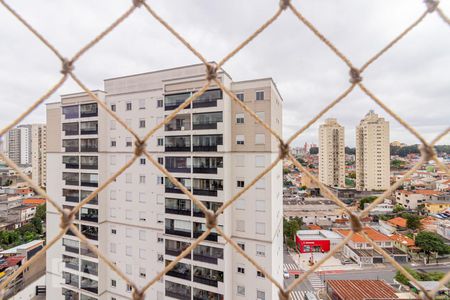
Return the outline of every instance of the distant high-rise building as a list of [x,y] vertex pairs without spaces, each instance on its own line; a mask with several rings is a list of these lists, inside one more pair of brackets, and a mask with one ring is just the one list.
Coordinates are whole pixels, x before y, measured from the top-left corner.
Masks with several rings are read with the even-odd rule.
[[356,129],[356,189],[364,191],[379,190],[384,190],[388,188],[390,184],[390,158],[389,135],[389,122],[380,117],[371,110],[360,122]]
[[40,186],[45,186],[46,166],[46,126],[43,124],[28,124],[26,125],[21,125],[15,128],[13,128],[5,135],[4,144],[4,149],[8,157],[16,164],[23,167],[32,167],[32,179]]
[[[148,282],[207,229],[203,212],[146,158],[142,156],[92,201],[81,209],[75,225],[140,288]],[[158,163],[163,165],[209,209],[214,211],[251,181],[278,157],[278,141],[214,84],[205,93],[180,112],[148,140],[147,149]],[[134,147],[132,135],[102,109],[97,109],[97,103],[84,92],[62,96],[60,103],[52,103],[47,106],[48,142],[48,193],[64,207],[72,208],[133,157]],[[213,229],[203,242],[147,291],[146,299],[278,299],[278,289],[259,272]],[[105,91],[93,91],[103,101],[139,135],[143,136],[205,84],[205,69],[202,64],[104,80]],[[218,217],[218,226],[235,240],[241,248],[261,265],[278,281],[282,280],[283,240],[282,223],[282,167],[280,162],[273,171],[265,176]],[[58,299],[63,295],[68,299],[132,299],[131,287],[111,270],[68,231],[61,241],[47,251],[47,298]],[[217,78],[274,130],[280,134],[282,129],[282,100],[271,78],[234,82],[228,74],[221,70]],[[58,234],[60,216],[48,205],[47,230],[48,241]]]
[[345,187],[345,155],[344,132],[344,127],[339,124],[334,118],[325,119],[325,123],[320,126],[319,131],[319,178],[322,183],[329,186],[341,187]]

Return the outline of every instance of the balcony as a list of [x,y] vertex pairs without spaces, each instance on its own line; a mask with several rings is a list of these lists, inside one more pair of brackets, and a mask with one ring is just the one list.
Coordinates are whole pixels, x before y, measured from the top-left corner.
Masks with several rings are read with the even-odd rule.
[[196,152],[217,152],[217,145],[199,146],[195,146],[194,144],[193,149],[193,151]]
[[175,235],[186,237],[191,237],[191,232],[189,231],[179,230],[171,228],[167,228],[166,226],[165,231],[166,234]]
[[[167,276],[171,276],[191,281],[191,266],[188,264],[178,262],[170,271],[169,270],[166,274]],[[167,260],[166,261],[166,266],[172,262],[168,260]]]
[[191,213],[190,209],[179,209],[166,207],[165,209],[165,213],[172,214],[183,215],[190,216],[191,214]]
[[213,99],[209,100],[201,100],[203,101],[194,100],[193,104],[193,108],[198,108],[213,107],[217,107],[217,99]]
[[166,289],[165,292],[165,296],[170,297],[176,299],[184,300],[187,299],[191,299],[191,294],[189,293],[175,291]]
[[81,280],[80,288],[82,289],[90,292],[96,294],[98,293],[98,282],[94,280],[82,277]]
[[211,269],[195,266],[194,265],[193,277],[193,281],[196,282],[207,285],[215,287],[218,287],[218,281],[223,282],[223,272]]
[[194,195],[213,196],[217,196],[218,193],[217,190],[211,190],[199,189],[195,189],[194,187],[193,192]]
[[218,258],[216,257],[208,256],[200,254],[193,253],[193,259],[197,261],[199,261],[213,264],[217,264],[218,262]]
[[[181,105],[191,96],[191,92],[184,92],[186,93],[182,93],[167,95],[165,95],[165,99],[164,103],[165,111],[173,110],[177,108]],[[184,108],[190,108],[190,105],[189,105]]]
[[194,288],[193,291],[193,299],[196,300],[222,300],[224,299],[223,295],[212,292]]
[[[205,239],[205,240],[217,242],[218,240],[218,234],[214,232],[211,232]],[[193,238],[198,238],[200,236],[205,232],[201,231],[197,231],[193,232]]]
[[193,280],[195,282],[211,286],[216,287],[218,287],[218,281],[213,279],[203,277],[194,275]]
[[79,201],[79,197],[77,196],[65,196],[65,201],[67,202],[71,202],[78,203]]
[[92,103],[88,104],[84,104],[80,105],[80,116],[81,118],[88,117],[94,117],[98,116],[98,108],[96,103]]
[[190,272],[188,273],[184,273],[173,270],[166,272],[166,276],[170,276],[187,280],[191,281],[191,276]]
[[217,174],[217,168],[207,167],[194,167],[193,169],[193,173],[204,174]]
[[217,100],[221,100],[222,98],[222,91],[219,89],[215,89],[213,90],[209,90],[204,93],[196,99],[194,100],[192,104],[193,108],[214,107],[218,106],[217,105]]
[[165,149],[166,152],[191,152],[191,147],[189,146],[166,146]]
[[[176,193],[183,194],[183,193],[179,188],[175,186],[171,187],[166,186],[165,188],[165,192],[168,193]],[[189,191],[189,188],[188,189]]]
[[98,221],[98,215],[96,214],[81,214],[80,219],[80,220],[84,221],[93,222],[97,223]]
[[67,246],[66,245],[64,251],[72,253],[79,254],[79,248],[78,248]]
[[193,151],[200,152],[208,152],[212,151],[216,152],[218,148],[218,146],[223,144],[223,140],[222,135],[194,135],[193,138]]
[[98,227],[89,226],[85,225],[81,225],[81,233],[83,233],[86,237],[86,238],[97,241],[98,239]]

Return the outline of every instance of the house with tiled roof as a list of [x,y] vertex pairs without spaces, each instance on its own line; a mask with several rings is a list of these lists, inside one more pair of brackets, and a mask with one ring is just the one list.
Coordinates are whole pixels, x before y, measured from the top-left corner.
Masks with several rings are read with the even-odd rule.
[[440,195],[444,193],[436,190],[428,190],[424,189],[422,190],[397,190],[395,193],[395,198],[396,202],[402,205],[405,209],[416,210],[419,205],[424,204],[428,200],[432,200],[433,196]]
[[396,233],[388,237],[393,241],[395,247],[404,252],[410,255],[414,255],[420,251],[420,248],[415,246],[415,241],[407,236],[402,234],[397,234]]
[[328,299],[339,300],[358,300],[379,299],[388,300],[399,299],[396,293],[396,290],[388,284],[383,280],[326,280],[326,292]]
[[396,217],[387,221],[381,220],[379,222],[383,232],[388,234],[392,234],[398,231],[402,231],[407,229],[407,220],[404,218],[400,217]]
[[[352,259],[360,265],[368,265],[380,263],[384,263],[385,259],[368,241],[363,234],[359,233],[353,234],[348,243],[344,246],[343,251],[344,256]],[[407,254],[394,247],[393,241],[386,235],[370,227],[364,227],[362,231],[375,243],[397,261],[401,263],[407,262]],[[335,229],[333,230],[345,238],[352,232],[351,229]]]

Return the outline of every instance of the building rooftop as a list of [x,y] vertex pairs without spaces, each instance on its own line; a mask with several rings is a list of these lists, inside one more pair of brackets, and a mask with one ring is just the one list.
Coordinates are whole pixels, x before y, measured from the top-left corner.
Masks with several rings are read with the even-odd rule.
[[401,227],[406,228],[407,226],[407,220],[404,218],[400,217],[396,217],[396,218],[391,219],[386,222],[397,227]]
[[[364,233],[371,239],[374,241],[391,241],[389,237],[369,227],[364,227],[366,228],[363,228]],[[356,243],[363,243],[368,242],[365,237],[359,233],[355,233],[352,237],[351,240]],[[334,231],[345,237],[349,235],[351,233],[351,229],[334,229]]]
[[36,240],[29,242],[6,250],[0,252],[1,255],[6,254],[14,254],[21,250],[25,250],[36,247],[37,246],[41,244],[45,241],[41,240]]
[[392,240],[400,243],[409,247],[409,246],[413,246],[415,245],[415,241],[412,239],[404,235],[398,234],[394,234],[390,236],[389,236]]
[[314,240],[335,239],[340,239],[343,237],[335,232],[328,230],[298,230],[296,234],[300,239],[305,240]]
[[393,288],[384,281],[380,280],[327,280],[326,282],[327,286],[331,287],[336,294],[338,295],[340,299],[351,300],[381,299],[398,299],[396,292]]
[[[437,287],[439,285],[439,281],[419,281],[417,282],[425,288],[425,290],[430,291]],[[450,290],[450,289],[444,286],[440,288],[439,291],[446,291]],[[420,289],[412,282],[409,283],[415,287],[415,288]]]
[[434,190],[419,189],[417,190],[411,190],[413,191],[405,190],[400,190],[397,192],[407,195],[416,194],[427,195],[429,196],[434,195],[438,195],[442,194],[442,192]]

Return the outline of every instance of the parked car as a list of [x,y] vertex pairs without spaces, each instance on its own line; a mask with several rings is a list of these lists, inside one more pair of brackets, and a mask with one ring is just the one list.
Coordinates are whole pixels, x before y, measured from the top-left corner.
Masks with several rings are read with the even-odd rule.
[[352,260],[348,258],[343,258],[340,260],[343,265],[349,264],[353,264],[354,263],[353,260]]
[[286,269],[285,271],[284,269],[283,274],[284,279],[289,279],[290,275],[288,271]]

